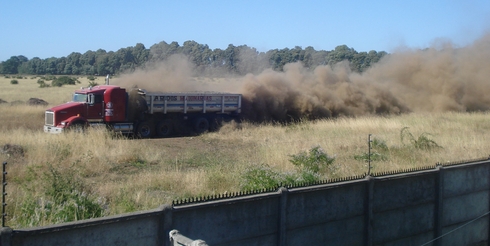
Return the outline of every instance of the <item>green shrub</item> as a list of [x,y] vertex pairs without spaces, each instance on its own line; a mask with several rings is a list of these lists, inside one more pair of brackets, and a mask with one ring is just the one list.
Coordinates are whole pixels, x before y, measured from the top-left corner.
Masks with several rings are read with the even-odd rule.
[[94,87],[98,85],[98,83],[94,81],[90,81],[88,86],[90,87]]
[[326,152],[319,146],[316,146],[307,151],[294,155],[289,156],[291,157],[290,162],[294,165],[298,167],[302,170],[310,170],[315,173],[317,173],[329,166],[334,162],[335,158],[328,156]]
[[430,139],[431,134],[427,133],[423,133],[417,138],[416,138],[408,131],[409,127],[403,127],[400,133],[401,142],[405,145],[405,140],[408,138],[410,145],[417,149],[426,150],[430,150],[436,148],[443,148],[437,144],[434,140]]
[[302,184],[309,184],[317,182],[322,178],[318,173],[315,173],[310,170],[302,170],[298,172],[280,172],[273,170],[268,166],[262,165],[263,166],[255,167],[250,169],[242,176],[241,185],[241,189],[249,191],[249,190],[260,191],[265,190],[276,189],[281,186],[292,186]]
[[37,83],[38,83],[40,88],[42,88],[49,87],[50,85],[45,83],[45,81],[41,79],[38,79]]
[[64,85],[75,85],[76,83],[80,83],[77,79],[67,76],[61,76],[59,77],[54,79],[51,83],[52,86],[60,87]]
[[[370,160],[373,161],[387,161],[388,159],[389,158],[385,155],[377,152],[371,152]],[[354,159],[360,161],[368,162],[369,160],[369,155],[368,153],[364,153],[360,155],[354,155]]]
[[18,80],[14,79],[15,80],[11,80],[10,83],[11,84],[18,84],[19,83]]
[[[41,224],[45,221],[52,223],[59,223],[99,217],[106,215],[105,207],[106,207],[105,201],[99,197],[95,196],[82,181],[83,180],[75,175],[76,171],[58,169],[48,164],[49,170],[41,175],[42,183],[42,187],[24,187],[24,189],[42,189],[44,195],[38,198],[28,197],[22,203],[21,208],[23,216],[20,218],[16,218],[21,225],[26,226],[37,226]],[[34,171],[34,168],[29,171]]]
[[250,169],[242,176],[242,185],[241,183],[242,190],[260,190],[277,188],[281,185],[282,179],[280,173],[276,172],[266,165],[261,165],[261,166]]
[[374,138],[371,143],[371,148],[372,148],[371,152],[371,156],[369,156],[369,151],[360,155],[354,155],[354,159],[360,161],[368,162],[370,157],[371,162],[372,161],[385,161],[389,159],[386,155],[386,153],[389,149],[385,142],[381,140]]
[[43,76],[40,78],[48,81],[55,80],[56,78],[56,76],[52,75],[45,75],[47,76]]
[[241,184],[241,190],[266,190],[275,189],[281,186],[291,186],[305,184],[311,184],[317,182],[322,178],[318,172],[324,167],[333,164],[334,158],[330,157],[319,147],[313,147],[308,154],[302,153],[298,155],[293,155],[291,162],[299,168],[294,172],[280,172],[272,169],[266,165],[262,165],[248,169],[242,177]]

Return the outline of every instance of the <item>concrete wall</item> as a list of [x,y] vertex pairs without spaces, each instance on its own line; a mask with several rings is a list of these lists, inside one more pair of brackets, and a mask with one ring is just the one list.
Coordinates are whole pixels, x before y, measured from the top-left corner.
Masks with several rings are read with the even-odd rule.
[[282,188],[275,192],[237,197],[186,205],[166,206],[153,210],[44,227],[13,230],[4,227],[0,232],[2,246],[19,245],[169,245],[168,232],[175,228],[182,234],[191,239],[201,239],[210,245],[392,245],[466,245],[488,242],[490,229],[488,212],[490,208],[490,162],[486,160],[472,163],[447,166],[428,170],[388,175],[377,175],[356,180],[289,189]]

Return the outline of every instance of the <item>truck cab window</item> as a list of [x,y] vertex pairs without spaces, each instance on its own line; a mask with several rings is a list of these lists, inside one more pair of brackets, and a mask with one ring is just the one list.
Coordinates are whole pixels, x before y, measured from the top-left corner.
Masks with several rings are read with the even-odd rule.
[[73,102],[87,102],[87,94],[81,94],[75,93],[73,96]]
[[94,100],[95,98],[94,103],[102,103],[103,99],[103,95],[97,95],[96,93]]
[[98,104],[102,103],[103,99],[103,95],[99,94],[88,94],[88,101],[87,99],[88,104],[92,105],[97,104]]

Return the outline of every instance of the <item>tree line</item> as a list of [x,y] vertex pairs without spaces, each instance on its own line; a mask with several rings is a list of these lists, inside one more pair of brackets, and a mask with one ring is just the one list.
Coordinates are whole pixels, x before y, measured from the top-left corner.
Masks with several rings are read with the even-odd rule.
[[141,43],[126,48],[122,48],[115,52],[101,49],[94,51],[89,50],[83,54],[74,51],[66,57],[41,59],[37,57],[30,59],[22,55],[14,56],[9,59],[0,63],[0,73],[4,74],[63,75],[95,75],[116,74],[133,71],[138,68],[145,68],[156,62],[167,60],[172,55],[181,54],[186,56],[196,67],[196,73],[203,74],[219,71],[230,74],[243,75],[250,73],[259,73],[265,69],[270,68],[281,72],[285,63],[302,62],[306,69],[312,69],[320,65],[332,65],[345,60],[349,61],[350,67],[352,71],[361,73],[388,53],[383,51],[379,52],[372,50],[368,52],[359,52],[345,45],[341,45],[330,51],[316,50],[310,46],[304,48],[297,46],[292,49],[287,48],[270,50],[266,52],[259,52],[255,48],[245,45],[235,46],[231,44],[225,49],[210,49],[208,45],[198,43],[194,41],[187,41],[180,45],[176,42],[168,43],[163,41],[153,45],[148,49]]

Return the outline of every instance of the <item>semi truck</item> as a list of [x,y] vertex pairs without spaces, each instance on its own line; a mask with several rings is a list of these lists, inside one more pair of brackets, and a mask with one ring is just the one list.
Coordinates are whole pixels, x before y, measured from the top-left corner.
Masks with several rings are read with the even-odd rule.
[[45,118],[44,131],[48,133],[61,133],[68,130],[83,131],[90,126],[104,126],[115,132],[144,138],[159,137],[167,137],[177,134],[199,134],[209,131],[217,130],[222,122],[234,120],[240,118],[242,95],[238,94],[214,92],[172,92],[168,93],[152,92],[137,88],[126,89],[119,86],[109,84],[109,77],[107,77],[105,85],[96,86],[78,89],[74,92],[72,101],[45,110]]

